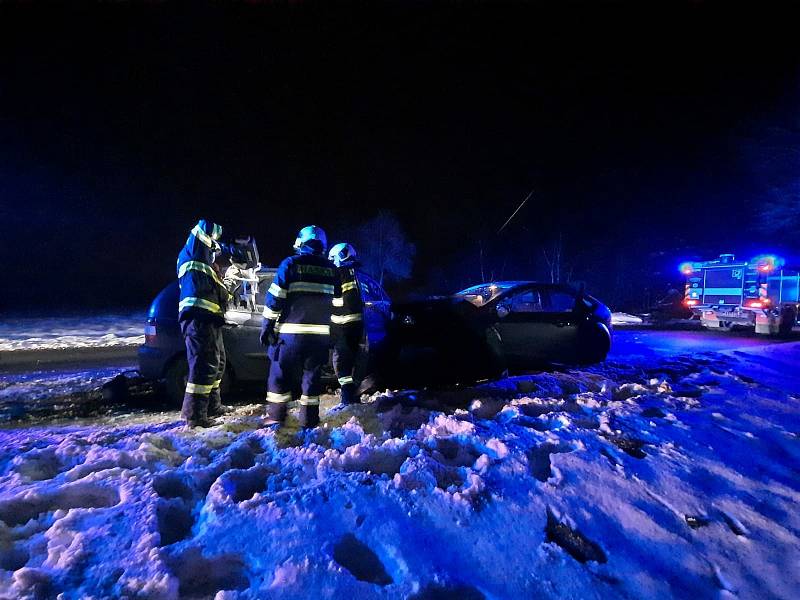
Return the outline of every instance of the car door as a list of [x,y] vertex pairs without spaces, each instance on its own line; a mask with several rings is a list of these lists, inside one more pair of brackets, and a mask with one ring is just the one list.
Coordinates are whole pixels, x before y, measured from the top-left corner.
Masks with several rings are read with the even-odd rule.
[[544,292],[545,312],[545,320],[551,325],[549,351],[553,357],[552,360],[563,362],[573,362],[578,360],[578,347],[579,327],[581,319],[577,309],[577,296],[571,289],[557,288],[549,288]]
[[387,325],[390,315],[390,303],[388,297],[377,282],[364,272],[358,272],[357,277],[364,307],[364,327],[367,346],[375,346],[380,344],[386,335]]
[[533,287],[515,291],[502,299],[496,304],[497,321],[495,326],[500,338],[500,344],[508,366],[519,368],[530,367],[542,362],[557,362],[568,361],[576,335],[576,321],[572,309],[564,310],[570,306],[574,308],[574,296],[570,300],[559,295],[552,295],[545,287]]

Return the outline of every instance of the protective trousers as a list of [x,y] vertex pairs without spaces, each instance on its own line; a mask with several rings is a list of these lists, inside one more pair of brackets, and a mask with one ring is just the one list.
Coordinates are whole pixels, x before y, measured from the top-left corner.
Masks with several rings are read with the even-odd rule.
[[354,379],[355,364],[362,336],[362,326],[352,326],[338,336],[334,344],[333,357],[333,364],[340,386],[341,400],[342,404],[351,404],[359,402],[356,396],[356,383]]
[[180,322],[181,330],[185,341],[189,371],[181,414],[185,421],[191,425],[201,424],[207,421],[209,416],[214,416],[219,413],[221,408],[220,387],[226,363],[226,355],[223,342],[221,325],[211,320],[192,318]]
[[299,380],[301,395],[299,400],[300,408],[300,426],[305,427],[315,427],[319,422],[319,397],[322,390],[321,379],[321,371],[328,358],[330,340],[328,335],[302,334],[280,334],[278,341],[268,349],[268,355],[271,360],[268,382],[267,405],[267,416],[272,422],[283,423],[286,417],[288,402],[292,400],[292,393]]

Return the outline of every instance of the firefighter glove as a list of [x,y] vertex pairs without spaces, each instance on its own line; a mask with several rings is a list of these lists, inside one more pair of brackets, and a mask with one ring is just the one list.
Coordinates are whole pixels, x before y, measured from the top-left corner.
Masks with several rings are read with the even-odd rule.
[[274,330],[275,326],[275,320],[269,319],[264,319],[262,324],[260,336],[260,341],[261,345],[266,347],[274,345],[277,341],[277,335]]

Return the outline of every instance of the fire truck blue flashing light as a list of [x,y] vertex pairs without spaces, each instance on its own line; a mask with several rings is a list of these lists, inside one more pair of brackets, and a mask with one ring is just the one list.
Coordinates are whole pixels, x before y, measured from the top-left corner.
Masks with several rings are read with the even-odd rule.
[[679,269],[682,274],[687,275],[687,276],[692,274],[694,270],[693,264],[690,262],[685,262],[680,264]]

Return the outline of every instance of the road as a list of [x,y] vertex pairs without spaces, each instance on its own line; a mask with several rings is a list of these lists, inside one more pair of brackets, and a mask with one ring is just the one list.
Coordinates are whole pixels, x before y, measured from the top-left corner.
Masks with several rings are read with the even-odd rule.
[[716,352],[758,348],[783,343],[787,341],[746,332],[715,332],[703,330],[683,331],[673,331],[638,328],[617,328],[614,332],[614,338],[609,358],[615,360],[624,360],[658,358],[701,352]]
[[[24,421],[50,420],[55,416],[66,419],[89,418],[129,413],[133,411],[174,410],[151,392],[153,387],[146,383],[138,387],[145,390],[145,397],[133,400],[129,405],[113,404],[103,397],[100,386],[117,374],[136,369],[136,346],[118,346],[109,348],[81,348],[60,350],[42,350],[40,355],[31,350],[4,352],[0,358],[0,424]],[[784,341],[772,338],[743,333],[724,333],[701,331],[670,331],[646,329],[617,328],[609,360],[638,362],[700,352],[734,352],[738,350],[768,352]]]

